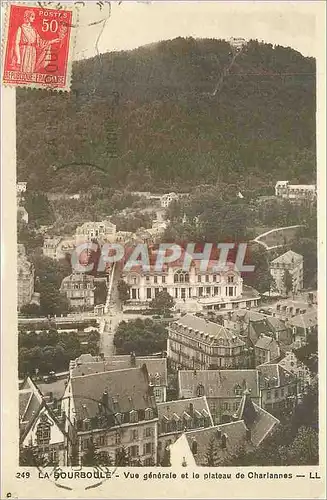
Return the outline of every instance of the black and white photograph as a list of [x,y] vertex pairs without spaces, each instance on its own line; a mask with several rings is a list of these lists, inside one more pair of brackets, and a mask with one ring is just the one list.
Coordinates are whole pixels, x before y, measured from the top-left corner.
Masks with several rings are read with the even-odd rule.
[[268,498],[275,483],[300,486],[310,479],[325,481],[316,473],[323,464],[321,400],[324,380],[320,366],[325,333],[324,320],[324,233],[317,230],[326,208],[321,193],[325,172],[318,151],[318,99],[318,79],[325,67],[318,65],[318,19],[309,2],[134,1],[133,2],[7,2],[4,24],[4,62],[2,84],[6,97],[6,112],[13,115],[6,132],[15,145],[11,174],[13,221],[10,232],[15,232],[14,264],[6,270],[16,293],[15,312],[10,328],[3,332],[14,344],[11,358],[18,413],[11,412],[11,427],[17,428],[17,466],[27,483],[33,472],[64,488],[83,477],[90,485],[116,477],[152,479],[152,495],[160,495],[159,477],[173,480],[177,469],[188,479],[194,469],[205,483],[236,478],[236,471],[254,482],[262,480]]

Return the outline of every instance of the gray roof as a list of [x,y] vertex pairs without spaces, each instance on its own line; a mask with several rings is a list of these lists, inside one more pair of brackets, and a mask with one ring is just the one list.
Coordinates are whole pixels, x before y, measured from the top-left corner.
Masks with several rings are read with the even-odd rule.
[[252,370],[202,370],[198,371],[194,370],[180,370],[178,374],[179,391],[181,396],[184,392],[189,392],[189,397],[197,395],[197,390],[200,384],[202,384],[204,389],[204,395],[208,398],[235,398],[235,388],[249,389],[252,397],[259,397],[259,380],[257,370]]
[[281,387],[285,386],[291,383],[295,383],[296,379],[293,374],[276,363],[266,363],[256,367],[259,373],[260,387],[265,389]]
[[[253,445],[247,441],[246,428],[244,421],[240,420],[238,421],[220,425],[205,429],[190,431],[185,433],[191,451],[196,441],[196,453],[194,456],[197,466],[208,466],[208,458],[207,456],[209,447],[212,446],[212,454],[214,458],[214,462],[215,466],[222,465],[226,461],[236,455],[240,449],[244,447],[248,451],[252,449]],[[223,435],[226,435],[226,447],[224,450],[221,445]]]
[[[71,376],[74,377],[110,371],[132,368],[131,357],[130,355],[123,355],[119,356],[106,357],[102,360],[91,356],[92,360],[88,357],[85,362],[81,361],[81,357],[76,360],[76,366],[72,369]],[[167,358],[147,357],[137,357],[135,359],[135,367],[141,367],[144,363],[147,368],[150,382],[157,386],[167,386]]]
[[171,325],[172,329],[174,325],[184,327],[182,328],[188,329],[187,335],[198,340],[200,337],[200,333],[210,336],[206,339],[202,337],[202,341],[207,341],[211,345],[221,345],[237,347],[245,345],[243,341],[233,332],[222,326],[191,314],[184,315]]
[[289,321],[289,325],[305,329],[306,328],[313,327],[317,326],[318,322],[317,311],[315,308],[315,310],[311,310],[307,312],[304,314],[300,314],[291,318]]
[[255,345],[255,347],[266,350],[270,350],[272,347],[276,347],[276,341],[271,337],[265,335],[261,335]]
[[295,251],[290,250],[285,253],[271,261],[272,264],[278,263],[285,264],[291,264],[294,262],[299,261],[303,261],[303,256],[294,252]]
[[190,414],[195,411],[202,413],[204,409],[208,414],[211,421],[211,425],[213,424],[212,419],[205,395],[201,397],[198,397],[165,402],[157,403],[158,413],[159,420],[165,417],[169,420],[174,417],[174,414],[178,416],[178,417],[182,417],[184,412]]
[[132,368],[121,370],[111,371],[71,378],[72,394],[77,418],[91,418],[99,414],[99,403],[101,404],[104,391],[108,392],[108,408],[110,413],[114,414],[118,412],[123,413],[129,412],[132,410],[144,410],[147,408],[156,408],[155,399],[149,386],[147,370],[145,365],[141,368]]

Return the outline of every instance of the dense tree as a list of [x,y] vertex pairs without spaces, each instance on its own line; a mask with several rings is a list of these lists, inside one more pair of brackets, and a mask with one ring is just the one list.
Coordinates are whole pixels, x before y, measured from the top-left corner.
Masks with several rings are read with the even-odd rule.
[[151,309],[158,311],[163,311],[164,313],[173,308],[174,306],[175,301],[174,300],[169,293],[165,291],[162,291],[158,293],[158,294],[149,304]]
[[[90,189],[90,178],[93,186],[108,188],[129,185],[132,189],[151,190],[154,184],[163,190],[188,191],[195,185],[220,183],[227,178],[242,191],[249,186],[274,185],[277,178],[299,179],[303,182],[312,182],[315,178],[315,61],[291,49],[260,43],[252,39],[238,58],[218,95],[209,96],[230,60],[230,45],[224,40],[180,38],[159,42],[155,46],[139,48],[129,52],[103,53],[101,69],[96,58],[77,62],[73,65],[72,92],[67,95],[38,90],[32,94],[26,89],[17,89],[17,131],[18,178],[40,189],[86,192]],[[50,107],[66,118],[53,124],[47,111]],[[108,124],[115,129],[118,139],[115,143],[116,155],[112,154],[112,133],[108,134]],[[50,126],[53,142],[49,148],[48,133]],[[90,80],[97,91],[90,95]],[[118,201],[124,205],[124,197],[120,196]],[[31,149],[36,142],[39,146]],[[260,134],[252,132],[260,129]]]
[[47,374],[51,371],[59,372],[68,370],[69,361],[79,356],[84,352],[88,352],[94,355],[98,355],[99,351],[99,333],[96,331],[89,332],[86,339],[87,344],[82,344],[80,340],[85,339],[84,334],[82,338],[76,333],[59,332],[51,328],[37,334],[33,331],[29,332],[19,332],[18,341],[19,352],[18,357],[18,367],[20,376],[33,375],[37,373],[41,375]]
[[263,293],[272,290],[274,281],[270,273],[268,256],[267,252],[262,245],[257,244],[253,243],[253,244],[248,245],[246,259],[246,265],[254,265],[254,271],[244,273],[244,283],[249,286],[253,287],[261,293]]
[[32,303],[24,306],[20,309],[20,313],[24,316],[31,317],[37,317],[41,315],[40,306],[34,303]]
[[117,449],[115,460],[115,466],[120,467],[124,467],[130,465],[130,459],[127,451],[125,447],[121,447],[118,451]]
[[119,324],[114,336],[114,343],[118,354],[128,354],[134,351],[136,355],[145,355],[166,350],[167,344],[167,331],[164,326],[149,319],[143,320],[138,319],[127,322],[123,321]]
[[166,446],[164,452],[163,457],[161,462],[161,466],[166,467],[167,467],[171,466],[170,455],[170,447],[168,446]]
[[39,192],[27,190],[25,197],[24,205],[29,215],[29,221],[37,226],[46,225],[50,224],[54,221],[54,217],[46,194]]
[[285,411],[281,411],[277,416],[281,422],[277,429],[263,441],[259,448],[252,452],[245,453],[244,450],[238,450],[236,456],[230,459],[228,465],[239,466],[265,466],[288,465],[317,465],[319,460],[318,447],[318,386],[315,382],[308,390],[299,403],[293,410]]
[[123,304],[127,302],[130,298],[130,286],[123,280],[119,280],[117,284],[117,287],[119,299]]

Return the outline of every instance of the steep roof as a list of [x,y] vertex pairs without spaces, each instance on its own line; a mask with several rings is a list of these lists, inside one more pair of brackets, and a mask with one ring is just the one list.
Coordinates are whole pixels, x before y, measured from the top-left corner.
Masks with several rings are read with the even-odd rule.
[[81,419],[95,417],[98,413],[99,405],[102,401],[103,393],[106,391],[108,395],[108,410],[113,414],[119,412],[124,413],[133,410],[144,410],[149,407],[154,408],[155,404],[154,396],[150,393],[147,370],[145,364],[140,368],[133,368],[121,370],[111,371],[71,378],[72,394],[77,418]]
[[251,441],[254,446],[258,446],[263,440],[272,430],[279,423],[278,419],[254,403],[251,398],[249,391],[244,391],[244,392],[238,411],[234,417],[244,421],[245,425],[251,432]]
[[317,311],[316,309],[312,311],[311,310],[303,314],[300,314],[289,319],[289,326],[293,326],[301,328],[306,328],[313,327],[317,326],[318,322]]
[[252,397],[259,397],[260,393],[259,388],[259,380],[257,370],[202,370],[198,371],[192,370],[180,370],[178,373],[179,394],[184,394],[188,393],[188,397],[196,396],[199,385],[203,385],[204,395],[210,398],[224,398],[235,397],[235,389],[249,389]]
[[[91,359],[87,357],[86,361],[81,360],[81,357],[76,359],[76,366],[72,369],[71,374],[72,377],[82,376],[109,371],[125,369],[133,367],[130,355],[123,355],[107,357],[101,360],[90,355]],[[146,365],[150,382],[157,386],[167,385],[167,358],[147,357],[135,357],[135,367],[140,367],[144,364]]]
[[255,345],[255,347],[266,350],[271,350],[269,349],[273,346],[275,346],[276,342],[273,338],[265,335],[261,335]]
[[260,387],[266,389],[273,388],[282,387],[291,383],[296,383],[296,378],[290,372],[276,363],[266,363],[256,367],[259,373]]
[[207,413],[213,426],[213,423],[210,411],[207,403],[206,396],[197,397],[172,401],[157,403],[158,413],[158,417],[160,421],[164,416],[169,420],[173,418],[175,414],[179,417],[183,416],[184,412],[190,414],[195,411],[200,412],[203,417],[203,409]]
[[290,250],[285,253],[271,261],[271,264],[277,264],[275,263],[284,264],[291,264],[298,261],[302,261],[303,260],[303,256],[294,252],[295,251]]
[[213,345],[233,346],[234,347],[246,345],[234,332],[233,332],[221,325],[206,320],[197,316],[189,314],[186,314],[173,323],[172,325],[180,326],[188,330],[187,335],[196,338],[198,341],[200,333],[208,336],[207,340],[208,344]]
[[[193,452],[194,448],[194,443],[196,443],[196,454],[193,453],[196,464],[200,466],[208,465],[208,454],[210,446],[212,450],[212,457],[215,465],[219,465],[236,455],[240,449],[244,447],[248,450],[252,449],[252,444],[247,439],[246,427],[243,421],[241,419],[240,421],[224,424],[205,429],[194,430],[185,433],[185,435],[191,451]],[[222,436],[226,436],[226,448],[222,448]]]

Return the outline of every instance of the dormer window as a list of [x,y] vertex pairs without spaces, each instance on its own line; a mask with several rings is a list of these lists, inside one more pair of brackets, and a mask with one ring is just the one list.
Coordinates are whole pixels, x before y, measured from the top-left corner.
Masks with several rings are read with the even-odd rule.
[[115,423],[116,425],[120,425],[122,422],[122,414],[120,413],[116,413],[115,416]]
[[199,383],[196,390],[197,397],[199,397],[204,396],[205,390],[204,392],[204,387],[202,383]]
[[145,419],[148,420],[154,419],[153,418],[153,412],[152,408],[147,408],[145,411]]
[[130,419],[130,423],[137,423],[138,421],[138,414],[136,410],[133,410],[129,412]]
[[234,283],[234,276],[228,276],[228,283]]
[[234,392],[236,396],[242,396],[243,392],[242,387],[238,385],[237,384],[234,388]]

